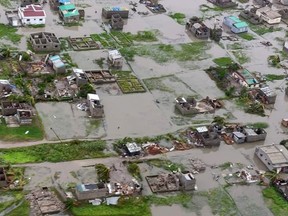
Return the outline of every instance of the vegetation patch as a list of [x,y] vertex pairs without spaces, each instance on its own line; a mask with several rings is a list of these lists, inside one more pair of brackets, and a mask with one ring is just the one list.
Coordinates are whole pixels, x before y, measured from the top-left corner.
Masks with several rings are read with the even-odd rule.
[[141,172],[139,166],[138,167],[137,163],[128,163],[127,169],[130,174],[135,178],[139,180],[142,180]]
[[224,67],[222,66],[227,66],[233,63],[233,60],[229,57],[223,57],[214,59],[213,58],[213,62],[217,64],[219,66]]
[[260,128],[265,129],[269,127],[269,124],[265,122],[258,122],[254,123],[250,123],[247,125],[253,128]]
[[282,75],[272,74],[269,74],[265,75],[267,81],[282,80],[286,77],[286,75]]
[[31,141],[42,140],[44,137],[44,132],[42,124],[38,117],[34,117],[31,125],[22,125],[18,127],[7,127],[4,120],[3,119],[1,124],[0,122],[0,140],[5,141]]
[[16,204],[20,203],[20,202],[24,197],[24,195],[22,191],[16,191],[11,190],[7,191],[0,191],[1,197],[3,197],[3,200],[5,200],[7,197],[7,201],[2,201],[0,201],[0,212],[1,212],[13,205]]
[[98,181],[101,182],[108,182],[110,178],[110,169],[103,164],[96,164],[95,167],[97,173]]
[[136,46],[130,47],[124,47],[120,49],[121,54],[129,61],[133,61],[134,55],[142,56],[146,56],[150,57],[154,60],[159,63],[164,63],[170,61],[194,61],[206,59],[211,56],[204,52],[210,48],[210,43],[202,41],[200,42],[195,42],[191,43],[174,45],[166,44],[143,45]]
[[250,24],[249,26],[251,30],[255,32],[256,33],[261,36],[262,35],[266,34],[267,33],[272,33],[277,31],[281,31],[283,29],[280,27],[276,27],[270,26],[272,27],[267,27],[259,25],[254,25]]
[[288,203],[277,190],[273,187],[268,187],[262,191],[262,193],[265,199],[266,203],[268,207],[275,216],[279,216],[286,215],[288,211]]
[[29,216],[30,212],[30,205],[28,201],[27,200],[23,200],[23,203],[16,208],[14,209],[5,216]]
[[250,41],[255,39],[253,35],[248,33],[241,33],[237,35],[240,35],[238,36],[246,40]]
[[115,41],[109,34],[105,33],[100,33],[102,34],[91,34],[90,36],[94,41],[99,42],[100,42],[104,49],[105,48],[116,48],[117,46],[116,42]]
[[179,171],[177,170],[184,171],[185,169],[185,168],[183,164],[173,163],[173,162],[169,160],[157,159],[151,159],[144,161],[151,166],[155,166],[166,170],[169,171],[173,172],[174,171]]
[[138,78],[134,75],[133,75],[131,71],[112,71],[113,74],[116,75],[117,79],[117,83],[124,94],[131,93],[137,93],[144,92],[146,91],[142,84],[139,82]]
[[211,7],[205,4],[201,4],[203,5],[200,5],[200,11],[203,12],[212,11],[219,12],[224,11],[224,8],[219,7],[217,6]]
[[32,146],[15,148],[5,149],[0,149],[1,154],[0,155],[0,160],[3,160],[4,163],[18,164],[23,163],[50,162],[55,162],[76,160],[94,158],[108,157],[112,155],[103,153],[106,147],[105,142],[101,140],[91,141],[85,141],[81,142],[76,140],[70,142],[51,144],[44,144]]
[[185,14],[181,13],[176,13],[168,15],[178,23],[182,25],[185,25],[185,18],[186,18]]
[[18,43],[21,39],[22,35],[17,34],[16,31],[17,33],[17,28],[7,25],[3,24],[0,24],[0,39],[4,39],[9,40],[14,43]]
[[143,81],[146,86],[150,91],[155,90],[157,90],[167,92],[173,93],[174,91],[173,89],[166,85],[162,82],[163,80],[163,78],[176,77],[173,75],[167,75],[169,76],[159,77],[155,77],[144,79]]
[[232,52],[235,57],[240,64],[244,64],[248,62],[250,62],[250,58],[243,52],[238,50],[236,51],[233,50]]
[[218,188],[210,190],[207,192],[201,192],[197,193],[201,196],[203,196],[207,197],[209,205],[212,211],[213,215],[225,216],[230,215],[238,215],[239,211],[234,201],[229,194],[224,188]]

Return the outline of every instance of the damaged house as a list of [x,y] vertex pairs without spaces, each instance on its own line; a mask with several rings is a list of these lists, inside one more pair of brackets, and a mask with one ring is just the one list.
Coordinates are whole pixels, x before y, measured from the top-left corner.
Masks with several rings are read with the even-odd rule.
[[2,101],[1,103],[2,115],[5,116],[15,116],[17,120],[17,121],[20,125],[31,124],[32,122],[33,117],[32,112],[30,108],[27,104],[15,102],[6,101]]
[[31,34],[29,40],[32,46],[34,51],[45,52],[47,51],[52,52],[59,52],[60,50],[60,42],[58,38],[56,37],[54,33],[42,32],[38,32],[40,33],[35,33]]
[[228,27],[231,31],[232,32],[237,34],[240,33],[247,32],[248,30],[248,26],[246,22],[240,20],[238,17],[234,16],[226,16],[225,18],[224,16],[223,24]]
[[119,15],[121,14],[116,13],[118,14],[113,14],[111,17],[111,25],[112,29],[117,30],[122,30],[124,25],[124,22],[121,16]]
[[275,91],[273,91],[270,87],[266,86],[267,87],[263,87],[259,89],[257,97],[260,98],[261,102],[267,104],[274,104],[276,100],[277,95],[276,95]]
[[101,183],[85,184],[80,184],[76,186],[76,188],[75,193],[78,200],[89,200],[93,199],[106,197],[108,194],[108,189],[105,184],[106,183],[99,182]]
[[62,19],[64,23],[74,23],[79,21],[80,20],[80,16],[79,12],[76,8],[74,4],[67,4],[59,6],[59,14],[61,21]]
[[101,105],[99,96],[96,94],[87,94],[87,101],[90,113],[91,116],[94,117],[99,118],[103,117],[104,113],[104,110],[103,105]]
[[59,55],[53,55],[55,56],[50,56],[48,60],[48,63],[53,69],[56,73],[65,73],[66,71],[66,67],[64,63],[61,59]]
[[201,127],[196,128],[196,132],[195,134],[197,138],[203,145],[207,147],[220,146],[221,141],[218,134],[213,131],[211,131],[205,126]]
[[210,30],[199,18],[195,17],[194,17],[190,19],[188,23],[186,23],[186,27],[196,38],[203,39],[208,39],[210,36]]
[[88,83],[88,78],[85,73],[82,69],[74,68],[73,69],[73,74],[75,77],[77,86],[80,87],[78,86],[82,86]]
[[0,98],[2,98],[6,97],[11,94],[13,86],[12,86],[8,80],[0,80]]
[[281,22],[281,14],[280,14],[276,11],[272,10],[270,7],[267,6],[256,10],[256,15],[257,15],[262,19],[269,24],[277,24]]
[[284,146],[277,144],[271,144],[273,145],[268,145],[260,146],[256,147],[255,152],[256,156],[261,160],[268,169],[268,170],[272,171],[283,172],[287,173],[288,171],[288,151]]
[[102,16],[106,19],[111,19],[112,17],[112,15],[118,14],[122,18],[123,18],[127,19],[129,15],[129,9],[125,7],[120,7],[114,6],[116,7],[106,7],[102,8]]
[[262,18],[259,18],[261,17],[257,15],[255,11],[251,9],[252,10],[247,10],[241,11],[240,15],[239,16],[245,19],[251,23],[255,25],[261,24],[263,22]]
[[179,110],[182,115],[196,114],[210,112],[214,112],[215,110],[215,108],[208,102],[206,100],[198,101],[193,97],[188,97],[187,99],[183,97],[179,97],[175,99],[176,102],[175,107]]
[[19,109],[17,109],[16,117],[20,125],[23,125],[32,124],[32,114],[31,110]]
[[52,9],[56,11],[57,10],[59,9],[59,6],[70,4],[71,4],[71,1],[69,0],[50,0],[49,2]]
[[237,82],[242,86],[248,88],[259,88],[260,86],[260,84],[258,80],[246,69],[241,69],[237,71],[234,71],[232,74],[232,76],[235,80]]
[[119,51],[117,50],[112,50],[108,51],[108,59],[112,66],[116,68],[121,68],[123,65],[123,58]]

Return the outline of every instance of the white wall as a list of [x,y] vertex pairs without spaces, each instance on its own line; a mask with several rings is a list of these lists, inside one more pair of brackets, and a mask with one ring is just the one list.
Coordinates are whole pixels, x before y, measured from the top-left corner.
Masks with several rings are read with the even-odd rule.
[[32,25],[45,24],[45,17],[30,17],[28,18],[22,18],[21,20],[24,25],[26,24],[27,25]]

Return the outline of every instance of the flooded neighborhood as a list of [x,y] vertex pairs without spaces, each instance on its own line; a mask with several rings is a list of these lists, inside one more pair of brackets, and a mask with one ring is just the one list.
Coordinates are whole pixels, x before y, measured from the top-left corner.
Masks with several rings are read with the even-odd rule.
[[0,216],[41,216],[47,215],[100,216],[170,216],[174,215],[183,216],[285,216],[288,211],[288,58],[288,1],[284,0],[146,0],[135,1],[125,0],[0,0]]

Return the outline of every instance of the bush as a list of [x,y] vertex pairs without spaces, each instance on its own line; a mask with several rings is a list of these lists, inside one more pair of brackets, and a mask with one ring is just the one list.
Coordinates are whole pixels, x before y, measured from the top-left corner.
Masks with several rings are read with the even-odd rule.
[[135,163],[129,163],[127,169],[130,174],[134,177],[139,180],[142,180],[142,178],[139,166]]
[[95,167],[97,173],[98,179],[98,181],[103,182],[108,182],[110,178],[110,169],[103,164],[96,164]]

